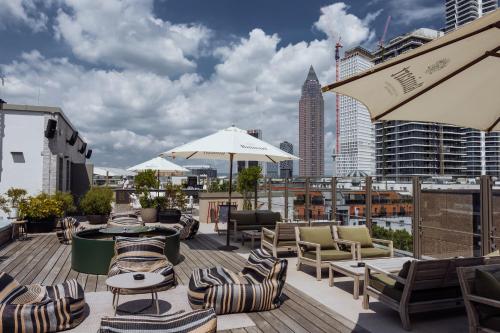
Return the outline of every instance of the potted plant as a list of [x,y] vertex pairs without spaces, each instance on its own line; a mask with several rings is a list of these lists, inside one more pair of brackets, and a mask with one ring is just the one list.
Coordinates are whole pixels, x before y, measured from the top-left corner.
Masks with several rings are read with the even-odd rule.
[[28,221],[27,225],[29,233],[44,232],[51,232],[55,227],[57,218],[63,216],[63,208],[61,202],[57,200],[49,195],[43,193],[36,196],[28,198],[19,202],[19,217]]
[[139,200],[141,205],[141,217],[145,223],[155,223],[157,220],[157,210],[158,198],[152,198],[151,193],[151,189],[158,188],[159,184],[154,170],[145,170],[138,173],[135,177],[134,182],[136,190],[139,196]]
[[11,211],[10,206],[8,200],[4,195],[0,195],[0,210],[4,212],[5,214],[9,214]]
[[19,205],[25,198],[28,192],[24,189],[16,188],[9,188],[6,193],[8,198],[10,208],[8,213],[10,218],[16,218],[18,217],[18,213]]
[[61,203],[64,217],[65,216],[72,215],[77,212],[76,211],[76,207],[74,201],[73,195],[71,193],[67,192],[62,192],[58,191],[53,197],[53,198]]
[[87,217],[90,224],[102,224],[106,223],[110,214],[112,210],[111,204],[113,199],[113,192],[110,188],[102,187],[93,187],[83,197],[80,202],[80,208]]
[[165,197],[160,197],[158,205],[159,209],[158,218],[159,222],[166,223],[178,223],[180,220],[182,214],[182,210],[185,209],[186,203],[187,202],[186,197],[180,185],[167,184],[165,190]]
[[[252,210],[252,205],[251,198],[254,191],[257,183],[262,176],[262,170],[260,166],[251,166],[244,169],[239,172],[237,180],[237,191],[241,193],[243,197],[243,210]],[[254,209],[258,209],[255,206]]]

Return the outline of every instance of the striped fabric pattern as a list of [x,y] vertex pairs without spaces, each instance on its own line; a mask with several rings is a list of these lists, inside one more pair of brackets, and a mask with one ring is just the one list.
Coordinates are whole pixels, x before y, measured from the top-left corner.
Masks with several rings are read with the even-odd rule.
[[[25,286],[25,293],[16,292],[23,289],[9,275],[11,282],[5,287],[16,291],[14,296],[13,292],[8,292],[9,296],[0,302],[0,332],[25,333],[38,333],[55,332],[69,329],[79,325],[84,318],[85,301],[83,288],[74,280],[70,280],[54,286],[47,286],[33,285]],[[10,279],[5,278],[6,273],[1,273],[0,279],[1,283]],[[11,287],[16,284],[18,285],[13,289]],[[0,292],[4,295],[4,289]]]
[[[117,237],[115,244],[115,255],[111,261],[108,276],[112,276],[124,273],[139,272],[149,272],[162,274],[165,278],[164,282],[158,286],[157,291],[168,289],[176,284],[176,280],[173,266],[168,260],[164,254],[165,237],[159,236],[147,238],[145,237],[138,238],[124,237]],[[141,293],[146,292],[143,290],[137,290],[133,293]],[[132,291],[121,291],[124,293],[132,293]]]
[[188,298],[192,308],[196,309],[203,308],[214,308],[217,314],[222,314],[257,311],[264,311],[274,309],[281,305],[281,294],[285,284],[287,267],[288,263],[286,259],[280,259],[272,257],[265,251],[259,249],[252,251],[245,267],[242,272],[236,274],[224,268],[198,269],[192,273],[190,281]]
[[136,316],[104,317],[101,321],[101,325],[99,333],[134,333],[153,332],[186,333],[215,333],[217,329],[217,323],[215,311],[212,309],[198,310],[186,313],[171,315],[166,315],[158,317]]
[[199,221],[186,214],[183,214],[180,219],[179,223],[173,225],[172,227],[180,232],[180,238],[181,240],[192,239],[196,234],[199,228]]
[[120,214],[120,213],[112,215],[108,221],[107,226],[110,227],[114,227],[135,226],[143,226],[145,225],[143,220],[142,219],[138,214],[130,212],[131,213],[126,213]]
[[65,244],[71,244],[73,234],[83,229],[75,218],[71,217],[66,217],[60,220],[60,230],[57,231],[56,234],[58,238],[60,243]]

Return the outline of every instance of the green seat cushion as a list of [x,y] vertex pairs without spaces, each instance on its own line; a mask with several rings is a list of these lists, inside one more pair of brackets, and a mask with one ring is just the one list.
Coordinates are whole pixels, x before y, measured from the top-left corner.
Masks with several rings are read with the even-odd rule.
[[241,211],[232,211],[231,214],[231,219],[237,221],[238,226],[247,225],[255,225],[257,224],[255,211],[247,211],[243,210]]
[[313,243],[320,244],[322,250],[335,249],[335,243],[331,231],[331,227],[325,226],[327,227],[299,227],[300,239],[303,241]]
[[263,239],[265,241],[269,243],[273,244],[273,238],[264,234]]
[[291,241],[293,240],[286,240],[282,241],[278,241],[278,246],[296,246],[296,242],[295,240]]
[[373,247],[373,243],[371,237],[367,228],[363,226],[338,226],[337,229],[338,235],[340,239],[352,241],[360,243],[362,248]]
[[367,248],[361,248],[361,257],[364,258],[386,257],[390,257],[390,251],[382,248],[369,247]]
[[[451,287],[412,291],[410,298],[410,302],[419,302],[436,300],[449,299],[461,298],[461,292],[459,286],[453,286]],[[400,301],[403,293],[403,289],[398,287],[396,281],[383,274],[374,274],[370,276],[370,286],[387,296],[397,301]]]
[[[326,261],[345,260],[352,259],[352,254],[349,252],[334,249],[331,249],[327,250],[322,250],[321,253],[321,261]],[[304,257],[309,259],[316,260],[316,251],[307,251],[304,253]]]
[[[500,299],[500,283],[495,276],[488,272],[477,269],[476,268],[474,281],[475,295],[499,301]],[[492,307],[485,305],[478,305],[478,310],[480,317],[485,319],[491,317],[500,317],[500,309]]]
[[482,326],[495,331],[500,331],[500,316],[491,316],[493,317],[483,318],[485,319],[480,319],[480,323]]

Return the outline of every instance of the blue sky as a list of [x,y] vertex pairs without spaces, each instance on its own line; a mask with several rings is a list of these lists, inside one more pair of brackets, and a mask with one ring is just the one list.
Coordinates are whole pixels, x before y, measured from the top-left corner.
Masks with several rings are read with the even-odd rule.
[[[298,121],[298,104],[300,89],[310,65],[314,66],[322,84],[330,83],[334,78],[333,46],[340,33],[346,48],[360,44],[372,49],[380,37],[388,14],[392,17],[386,40],[421,27],[440,29],[444,23],[444,0],[357,0],[340,2],[313,0],[263,0],[245,1],[223,0],[144,0],[140,1],[128,0],[0,0],[0,38],[4,46],[0,55],[0,71],[5,77],[5,86],[0,88],[0,96],[10,103],[60,106],[89,142],[94,150],[94,164],[121,167],[133,165],[175,146],[234,124],[242,128],[261,128],[265,140],[277,145],[280,141],[287,140],[297,145]],[[334,143],[334,95],[325,95],[325,129],[327,173],[331,170],[330,152]]]

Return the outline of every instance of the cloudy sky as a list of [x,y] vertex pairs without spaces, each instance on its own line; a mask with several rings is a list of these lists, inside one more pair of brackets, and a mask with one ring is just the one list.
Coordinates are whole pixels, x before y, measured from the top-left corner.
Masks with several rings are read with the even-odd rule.
[[[251,1],[213,0],[0,0],[0,72],[6,84],[0,87],[0,97],[12,104],[35,104],[61,107],[89,143],[94,152],[92,160],[95,165],[125,167],[139,163],[175,146],[211,133],[234,124],[241,128],[261,128],[266,141],[276,145],[284,139],[298,145],[298,104],[301,86],[307,74],[309,66],[313,64],[322,86],[335,80],[333,52],[334,43],[340,34],[345,48],[360,44],[371,49],[381,36],[387,15],[393,16],[386,39],[422,27],[441,29],[444,24],[444,0],[357,0],[338,2],[315,0],[255,0]],[[330,153],[334,144],[334,96],[328,93],[325,97],[326,173],[332,172]]]

